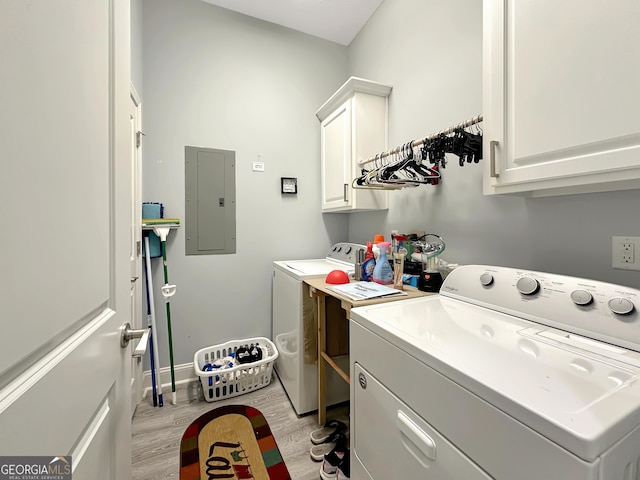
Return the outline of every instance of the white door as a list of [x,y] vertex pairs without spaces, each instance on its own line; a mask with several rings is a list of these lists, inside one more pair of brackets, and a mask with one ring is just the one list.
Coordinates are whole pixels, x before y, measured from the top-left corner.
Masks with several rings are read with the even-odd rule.
[[[130,161],[131,177],[130,240],[129,254],[130,260],[130,290],[131,326],[135,329],[142,329],[142,232],[141,221],[142,217],[141,148],[141,103],[140,98],[132,84],[129,105],[129,112],[131,147]],[[132,365],[131,390],[131,414],[133,415],[136,407],[142,398],[142,391],[143,376],[142,355],[131,358]]]
[[131,466],[130,349],[121,349],[119,327],[130,319],[130,268],[129,261],[130,207],[130,135],[128,121],[129,83],[129,2],[125,0],[0,0],[0,204],[3,212],[0,233],[0,296],[2,333],[0,337],[0,455],[72,456],[74,480],[129,479]]

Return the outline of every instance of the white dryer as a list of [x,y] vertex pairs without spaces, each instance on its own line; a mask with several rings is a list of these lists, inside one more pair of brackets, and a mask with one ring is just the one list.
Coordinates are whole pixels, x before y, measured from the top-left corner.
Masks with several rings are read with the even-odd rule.
[[404,478],[448,480],[635,480],[640,478],[640,293],[639,289],[547,273],[490,266],[465,266],[450,272],[440,291],[440,295],[352,309],[350,329],[351,383],[351,436],[352,476],[354,480]]
[[[276,372],[297,414],[300,415],[318,410],[317,340],[317,314],[304,279],[324,277],[333,270],[342,270],[353,276],[357,250],[367,248],[361,244],[347,243],[337,243],[331,247],[325,258],[319,259],[281,261],[274,261],[272,305],[272,338],[278,349],[279,355],[275,365]],[[349,400],[349,385],[332,369],[328,369],[326,377],[327,405],[332,405]],[[349,368],[348,355],[334,358],[346,372]]]

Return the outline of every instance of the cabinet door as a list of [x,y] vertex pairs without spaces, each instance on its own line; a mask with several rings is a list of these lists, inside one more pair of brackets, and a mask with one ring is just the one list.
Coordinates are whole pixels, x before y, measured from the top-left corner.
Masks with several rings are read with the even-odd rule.
[[[586,3],[581,0],[538,0],[534,1],[484,0],[484,114],[486,171],[484,185],[485,194],[513,193],[537,196],[640,188],[640,28],[640,3],[636,0],[595,1]],[[491,175],[492,162],[496,173]]]
[[322,206],[323,210],[330,209],[350,209],[351,202],[349,185],[351,164],[352,121],[351,114],[352,109],[351,100],[347,100],[321,123],[321,136]]

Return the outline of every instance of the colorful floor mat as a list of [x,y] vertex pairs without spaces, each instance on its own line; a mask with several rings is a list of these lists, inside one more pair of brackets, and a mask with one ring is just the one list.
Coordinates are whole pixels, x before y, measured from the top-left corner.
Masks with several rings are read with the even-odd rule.
[[260,411],[252,407],[237,405],[231,405],[215,409],[199,417],[186,429],[183,435],[180,448],[180,480],[246,479],[267,480],[292,480],[266,420]]

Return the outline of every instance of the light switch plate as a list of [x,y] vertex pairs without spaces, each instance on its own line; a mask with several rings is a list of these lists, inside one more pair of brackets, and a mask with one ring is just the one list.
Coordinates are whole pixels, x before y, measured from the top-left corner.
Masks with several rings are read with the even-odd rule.
[[253,162],[252,169],[253,172],[263,172],[265,171],[265,167],[264,162]]

